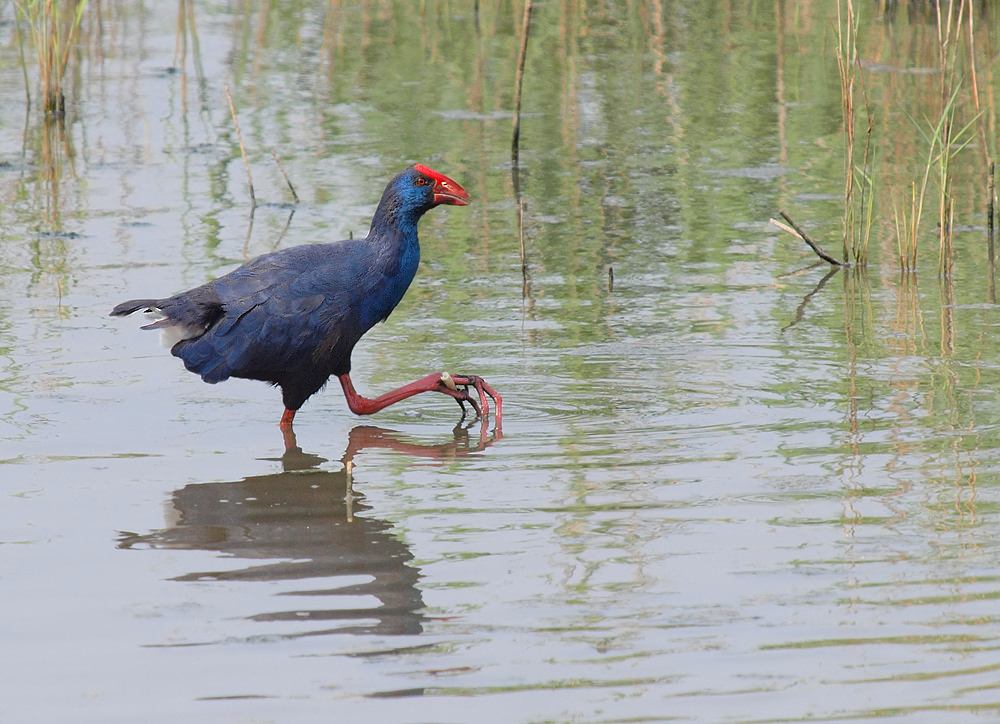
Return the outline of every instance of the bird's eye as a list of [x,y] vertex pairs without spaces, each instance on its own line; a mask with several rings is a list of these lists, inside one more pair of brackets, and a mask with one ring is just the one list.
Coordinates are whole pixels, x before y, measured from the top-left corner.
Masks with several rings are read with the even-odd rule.
[[429,181],[424,177],[417,177],[415,181],[415,184],[419,186],[424,186],[428,185]]

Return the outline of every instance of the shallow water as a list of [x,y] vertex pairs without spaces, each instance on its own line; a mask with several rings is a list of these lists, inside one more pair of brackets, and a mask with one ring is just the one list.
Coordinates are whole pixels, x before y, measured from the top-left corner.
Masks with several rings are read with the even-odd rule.
[[[808,3],[779,23],[773,7],[736,10],[725,4],[537,4],[527,67],[519,186],[510,168],[510,112],[520,6],[480,3],[480,7],[365,3],[256,9],[194,6],[183,45],[176,38],[177,7],[120,4],[86,26],[73,73],[64,130],[27,114],[12,27],[3,25],[0,286],[0,577],[5,661],[0,713],[2,721],[742,722],[882,719],[921,722],[988,720],[1000,710],[997,645],[1000,364],[993,277],[980,208],[962,205],[953,276],[940,278],[930,253],[916,275],[898,275],[881,221],[869,269],[828,275],[808,250],[765,223],[784,207],[829,241],[839,230],[836,62],[815,52],[829,28],[824,8]],[[364,420],[350,415],[336,384],[310,400],[297,417],[295,446],[285,451],[279,393],[252,381],[201,384],[132,320],[106,317],[123,298],[169,294],[229,270],[246,257],[274,248],[363,234],[386,179],[417,160],[459,179],[475,200],[469,208],[436,208],[421,222],[422,268],[402,305],[356,349],[353,376],[362,393],[378,393],[437,369],[480,373],[505,395],[503,426],[462,418],[454,401],[420,396]],[[250,218],[246,179],[225,96],[230,84],[261,204]],[[275,148],[302,199],[295,207],[269,149]],[[524,277],[518,207],[523,203]]]

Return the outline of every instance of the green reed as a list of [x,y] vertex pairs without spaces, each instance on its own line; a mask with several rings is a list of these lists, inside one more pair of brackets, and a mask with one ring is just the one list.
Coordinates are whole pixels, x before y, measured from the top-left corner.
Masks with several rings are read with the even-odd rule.
[[[874,178],[870,170],[873,159],[872,132],[874,120],[865,87],[858,54],[857,39],[859,19],[852,0],[837,0],[837,56],[845,137],[844,158],[843,262],[863,266],[867,263],[875,187]],[[859,93],[867,125],[865,131],[860,165],[856,164],[858,105]]]
[[[43,109],[47,114],[61,115],[64,111],[64,98],[62,85],[72,46],[79,32],[80,25],[87,0],[14,0],[20,20],[27,24],[30,38],[37,62]],[[21,54],[26,80],[26,93],[29,104],[31,99],[27,81],[28,73],[23,48],[23,37],[19,31],[18,35],[22,45]]]
[[[985,140],[985,132],[979,122],[983,112],[979,107],[974,54],[972,48],[974,18],[970,0],[954,0],[948,3],[939,3],[933,11],[937,32],[939,110],[936,119],[926,118],[921,122],[906,114],[927,149],[920,172],[919,180],[911,183],[908,200],[894,206],[899,261],[902,271],[913,271],[916,266],[919,228],[925,211],[932,203],[937,209],[938,271],[941,276],[950,276],[953,268],[954,202],[952,161],[976,139],[977,133]],[[961,28],[968,26],[969,71],[976,111],[971,119],[962,126],[960,96],[963,90],[964,78],[960,68],[963,55]],[[932,179],[936,193],[929,191]]]

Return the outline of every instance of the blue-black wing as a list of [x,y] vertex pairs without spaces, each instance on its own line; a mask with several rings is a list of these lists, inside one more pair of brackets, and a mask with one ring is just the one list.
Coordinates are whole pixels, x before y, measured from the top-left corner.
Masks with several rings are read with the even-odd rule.
[[[206,382],[218,382],[233,376],[265,380],[280,384],[291,375],[323,372],[323,380],[345,364],[349,370],[349,353],[365,330],[356,316],[354,298],[360,289],[355,280],[365,275],[355,262],[360,256],[354,243],[302,246],[259,257],[236,270],[188,294],[214,297],[217,301],[218,316],[201,335],[180,341],[171,352],[182,359],[188,369],[201,375]],[[346,349],[347,360],[338,359]]]

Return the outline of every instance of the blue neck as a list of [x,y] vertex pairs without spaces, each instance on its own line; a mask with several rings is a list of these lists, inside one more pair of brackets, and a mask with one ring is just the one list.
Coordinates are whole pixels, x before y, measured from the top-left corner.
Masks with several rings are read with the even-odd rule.
[[384,276],[377,293],[365,301],[362,310],[363,322],[367,328],[384,319],[400,302],[415,275],[419,264],[420,254],[417,223],[422,213],[399,212],[388,216],[376,212],[368,239],[376,248],[376,263]]

